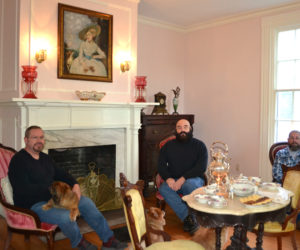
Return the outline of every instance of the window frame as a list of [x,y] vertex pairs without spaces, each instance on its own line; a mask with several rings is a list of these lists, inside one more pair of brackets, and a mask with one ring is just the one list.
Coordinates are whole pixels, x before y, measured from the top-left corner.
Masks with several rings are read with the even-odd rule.
[[270,146],[274,143],[275,127],[276,92],[274,88],[274,84],[276,69],[276,60],[277,36],[278,32],[291,29],[296,29],[300,27],[300,10],[295,11],[274,16],[262,18],[262,49],[261,56],[262,54],[261,65],[261,95],[260,130],[260,141],[259,164],[259,175],[266,181],[272,181],[272,173],[268,154]]

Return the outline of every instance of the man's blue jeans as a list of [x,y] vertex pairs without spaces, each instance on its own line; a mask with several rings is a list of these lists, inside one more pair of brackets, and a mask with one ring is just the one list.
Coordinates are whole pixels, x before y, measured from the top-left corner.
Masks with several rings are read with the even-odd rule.
[[182,222],[187,217],[188,213],[188,208],[186,204],[181,198],[178,194],[186,195],[190,194],[192,191],[204,185],[204,180],[199,177],[195,177],[197,178],[192,178],[186,179],[186,180],[182,186],[177,192],[171,189],[166,182],[163,182],[159,188],[159,191],[161,195],[162,195],[166,202],[173,210],[180,219]]
[[[79,228],[76,222],[70,220],[69,214],[69,210],[58,208],[52,208],[46,211],[41,208],[47,202],[38,202],[31,207],[32,211],[36,212],[42,222],[58,225],[64,235],[70,239],[73,248],[77,247],[82,238]],[[93,201],[87,197],[81,196],[79,204],[79,208],[80,214],[88,224],[90,226],[94,229],[100,238],[103,242],[107,242],[112,235],[113,237],[113,233],[109,227],[106,220],[96,207]]]

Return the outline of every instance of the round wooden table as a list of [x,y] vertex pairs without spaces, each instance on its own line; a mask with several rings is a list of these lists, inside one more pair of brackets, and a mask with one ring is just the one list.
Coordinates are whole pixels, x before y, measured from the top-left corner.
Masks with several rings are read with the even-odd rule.
[[248,241],[247,236],[247,230],[252,230],[255,225],[259,224],[259,231],[256,243],[256,249],[262,249],[264,223],[268,221],[277,221],[281,223],[283,222],[290,207],[290,199],[286,200],[281,203],[277,203],[271,202],[267,204],[259,206],[246,206],[239,201],[240,197],[235,197],[232,199],[227,199],[228,205],[223,208],[213,208],[206,204],[199,203],[194,197],[195,194],[203,194],[203,187],[193,191],[190,195],[187,195],[182,198],[188,205],[192,213],[196,214],[199,224],[205,227],[215,228],[216,234],[216,248],[217,250],[221,248],[221,233],[222,227],[229,226],[234,226],[234,232],[231,238],[231,245],[226,248],[229,250],[236,250],[251,249],[247,244]]

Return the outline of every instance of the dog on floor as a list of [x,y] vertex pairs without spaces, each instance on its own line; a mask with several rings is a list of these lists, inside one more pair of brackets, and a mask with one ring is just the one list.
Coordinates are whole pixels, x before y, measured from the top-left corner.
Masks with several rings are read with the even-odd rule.
[[[164,217],[166,213],[159,208],[155,207],[150,207],[146,214],[147,218],[148,224],[151,228],[157,230],[164,231],[164,227],[166,224],[166,222]],[[150,233],[150,238],[152,243],[165,241],[161,235],[153,234],[155,233]]]
[[78,196],[72,191],[70,186],[66,183],[60,181],[57,181],[53,182],[49,189],[52,196],[52,198],[44,205],[42,206],[43,210],[48,210],[52,208],[53,207],[60,208],[64,208],[70,210],[70,219],[71,221],[75,221],[76,219],[80,214],[78,207],[79,201]]
[[[207,250],[214,250],[216,247],[216,236],[215,229],[211,228],[208,228],[200,227],[194,234],[191,240],[192,240],[200,244]],[[222,228],[221,237],[221,249],[223,249],[224,245],[227,241],[228,237],[228,229],[229,228],[226,227]]]

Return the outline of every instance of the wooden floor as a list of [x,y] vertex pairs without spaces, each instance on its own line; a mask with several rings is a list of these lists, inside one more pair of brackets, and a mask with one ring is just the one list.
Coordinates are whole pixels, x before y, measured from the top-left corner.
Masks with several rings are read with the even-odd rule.
[[[172,210],[167,206],[166,211],[166,220],[167,224],[165,227],[165,231],[171,235],[172,239],[190,239],[191,237],[189,234],[184,232],[182,228],[183,226],[180,220],[176,216]],[[28,242],[25,242],[23,236],[15,234],[13,234],[12,241],[9,250],[47,250],[47,245],[36,236],[32,236]],[[55,242],[55,250],[72,250],[71,245],[69,239],[63,239]],[[4,240],[6,236],[6,225],[4,219],[0,217],[0,250],[4,249]],[[276,250],[277,248],[276,238],[264,237],[263,242],[263,248],[267,250],[271,249]],[[85,238],[96,245],[98,245],[100,250],[102,243],[98,236],[94,232],[83,235]],[[289,238],[283,238],[283,250],[293,249]],[[249,241],[248,244],[251,247],[255,247],[255,235],[249,231],[248,236]],[[153,196],[146,199],[146,207],[155,206],[155,200]],[[300,249],[300,232],[298,229],[296,236],[298,249]],[[226,245],[230,244],[230,237],[232,233],[232,229],[230,227],[229,234],[229,239]]]

